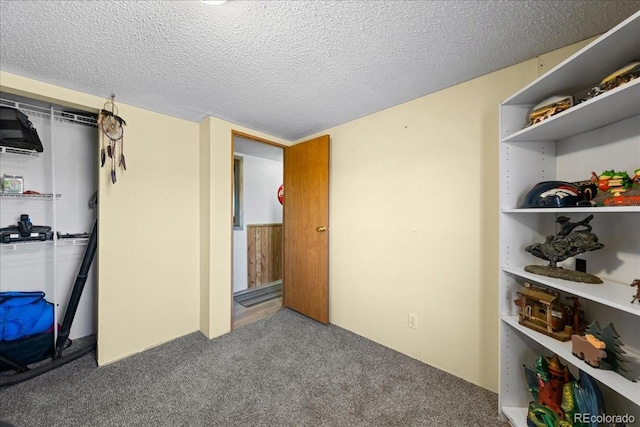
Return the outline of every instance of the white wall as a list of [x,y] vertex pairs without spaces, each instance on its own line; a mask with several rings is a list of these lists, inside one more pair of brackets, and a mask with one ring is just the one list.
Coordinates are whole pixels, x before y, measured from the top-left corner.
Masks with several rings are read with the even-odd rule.
[[234,230],[233,239],[234,256],[233,261],[233,292],[247,289],[248,285],[247,268],[247,239],[246,226],[253,224],[263,224],[282,223],[282,206],[277,199],[277,191],[283,180],[283,162],[243,154],[235,153],[236,156],[243,158],[243,203],[244,208],[242,230]]

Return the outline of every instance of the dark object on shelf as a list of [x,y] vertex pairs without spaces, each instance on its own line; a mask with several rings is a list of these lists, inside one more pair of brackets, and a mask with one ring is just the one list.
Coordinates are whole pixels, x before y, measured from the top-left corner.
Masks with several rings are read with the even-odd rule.
[[0,146],[43,152],[43,147],[36,130],[25,114],[18,110],[10,107],[0,107]]
[[624,345],[619,338],[620,336],[612,323],[608,323],[603,330],[596,320],[588,326],[587,332],[603,342],[605,345],[606,358],[601,361],[598,367],[605,370],[613,370],[630,381],[637,382],[634,373],[629,370],[627,364],[631,362],[627,357],[623,356],[626,352],[622,348]]
[[632,303],[634,303],[637,299],[640,303],[640,279],[635,279],[631,284],[630,286],[634,286],[638,289],[636,289],[636,293],[633,298],[631,302]]
[[[584,188],[573,183],[562,181],[545,181],[537,183],[525,196],[524,200],[520,208],[554,208],[591,206],[590,199],[585,193]],[[588,194],[594,194],[591,190]]]
[[28,214],[21,214],[20,219],[17,226],[13,226],[4,228],[0,228],[0,243],[7,243],[25,241],[38,241],[53,240],[53,233],[50,226],[35,226],[32,224]]
[[[16,384],[30,379],[70,362],[94,350],[96,346],[95,336],[91,338],[87,344],[81,348],[75,349],[68,339],[71,328],[97,247],[97,221],[96,221],[71,293],[62,324],[59,331],[57,339],[54,345],[50,346],[47,352],[35,361],[23,360],[15,356],[17,352],[27,351],[32,345],[31,338],[13,341],[12,345],[18,346],[9,352],[6,348],[0,346],[0,369],[6,370],[0,374],[0,387]],[[34,362],[40,362],[31,367],[27,366]],[[64,354],[67,349],[71,350]]]
[[64,234],[57,232],[57,238],[60,239],[68,239],[85,238],[89,238],[91,235],[88,233],[78,233],[72,234],[68,233]]
[[[539,258],[549,261],[549,266],[529,265],[525,267],[525,271],[545,276],[585,283],[602,283],[601,279],[594,275],[572,270],[567,270],[557,267],[557,263],[584,252],[601,249],[605,246],[598,242],[597,236],[591,232],[592,228],[589,224],[594,215],[590,215],[581,221],[574,223],[570,222],[570,218],[563,216],[558,217],[556,221],[562,227],[556,236],[547,236],[545,243],[538,243],[525,247],[526,251]],[[574,230],[579,227],[584,227],[584,229]]]

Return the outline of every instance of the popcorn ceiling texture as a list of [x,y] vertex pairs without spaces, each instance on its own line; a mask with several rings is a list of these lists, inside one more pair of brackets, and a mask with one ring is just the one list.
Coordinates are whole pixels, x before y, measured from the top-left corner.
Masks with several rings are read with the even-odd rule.
[[5,71],[106,98],[113,94],[121,102],[197,122],[210,115],[292,141],[357,118],[439,90],[605,32],[640,9],[640,1],[260,1],[233,0],[217,7],[194,1],[1,1],[0,6],[0,68]]

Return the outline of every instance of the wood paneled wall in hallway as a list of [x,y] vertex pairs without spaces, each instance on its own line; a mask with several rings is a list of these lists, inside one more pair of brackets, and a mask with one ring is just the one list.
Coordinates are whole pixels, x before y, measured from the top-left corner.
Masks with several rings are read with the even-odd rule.
[[253,224],[247,226],[248,252],[247,256],[248,264],[248,287],[250,288],[282,279],[282,224]]

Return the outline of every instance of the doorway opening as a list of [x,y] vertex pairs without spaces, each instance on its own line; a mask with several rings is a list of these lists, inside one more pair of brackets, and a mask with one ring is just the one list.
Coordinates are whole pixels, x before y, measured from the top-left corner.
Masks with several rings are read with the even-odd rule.
[[232,185],[233,202],[232,275],[232,329],[238,328],[266,317],[280,310],[283,305],[282,291],[283,205],[279,196],[283,181],[284,159],[284,146],[274,142],[236,131],[232,131],[233,174]]

